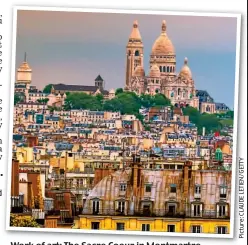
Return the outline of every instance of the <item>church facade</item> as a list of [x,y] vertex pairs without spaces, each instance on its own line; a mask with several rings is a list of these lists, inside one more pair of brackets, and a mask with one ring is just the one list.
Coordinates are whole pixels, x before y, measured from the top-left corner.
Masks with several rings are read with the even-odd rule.
[[189,67],[187,58],[185,58],[183,66],[178,74],[176,72],[176,53],[173,44],[169,38],[166,31],[167,27],[165,21],[162,22],[161,33],[155,41],[153,45],[149,60],[150,68],[149,72],[146,75],[144,68],[144,48],[137,21],[135,21],[126,48],[126,84],[125,89],[128,91],[132,91],[138,94],[148,94],[153,95],[161,93],[171,100],[172,104],[179,107],[191,106],[199,109],[199,99],[196,94],[196,90],[195,85],[190,68]]

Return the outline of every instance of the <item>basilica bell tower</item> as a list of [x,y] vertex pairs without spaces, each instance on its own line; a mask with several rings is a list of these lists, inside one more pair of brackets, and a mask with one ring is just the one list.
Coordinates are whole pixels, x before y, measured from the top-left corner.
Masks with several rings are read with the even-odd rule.
[[137,66],[141,66],[143,69],[143,45],[142,40],[138,27],[138,22],[136,21],[134,21],[132,31],[129,37],[128,43],[126,47],[126,87],[129,87],[131,79],[131,78],[134,74],[134,72]]

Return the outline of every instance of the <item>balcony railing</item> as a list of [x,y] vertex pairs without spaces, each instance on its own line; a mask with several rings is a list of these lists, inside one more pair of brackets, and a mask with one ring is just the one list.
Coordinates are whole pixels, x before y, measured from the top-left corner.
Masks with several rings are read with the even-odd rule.
[[198,213],[194,213],[194,212],[190,210],[186,212],[185,211],[179,212],[178,210],[162,209],[154,209],[130,210],[121,211],[117,209],[99,209],[94,211],[94,213],[92,209],[86,209],[84,208],[82,213],[80,214],[85,215],[105,215],[118,216],[122,215],[127,216],[154,217],[158,217],[179,218],[183,218],[190,217],[208,219],[228,219],[231,217],[227,214],[220,217],[219,217],[216,211],[214,210],[205,210]]
[[11,204],[10,202],[11,208],[11,212],[14,213],[24,213],[25,209],[24,208],[24,196],[22,195],[18,195],[20,196],[11,196]]

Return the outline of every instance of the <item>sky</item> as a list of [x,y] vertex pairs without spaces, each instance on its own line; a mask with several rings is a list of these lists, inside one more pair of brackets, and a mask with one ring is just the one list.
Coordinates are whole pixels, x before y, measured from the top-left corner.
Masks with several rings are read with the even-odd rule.
[[137,19],[144,47],[144,64],[147,75],[149,71],[149,58],[153,43],[160,34],[162,21],[166,19],[167,27],[167,34],[175,47],[177,64],[175,72],[179,73],[186,56],[195,82],[196,89],[207,90],[216,102],[221,102],[232,108],[234,107],[235,70],[236,56],[236,41],[237,19],[233,17],[212,17],[173,15],[156,15],[76,12],[41,11],[27,10],[18,10],[17,18],[16,69],[20,66],[23,61],[25,52],[27,52],[27,60],[33,71],[32,84],[41,89],[48,84],[62,83],[67,84],[94,85],[95,78],[100,74],[105,81],[105,89],[125,87],[125,82],[126,47],[133,23]]

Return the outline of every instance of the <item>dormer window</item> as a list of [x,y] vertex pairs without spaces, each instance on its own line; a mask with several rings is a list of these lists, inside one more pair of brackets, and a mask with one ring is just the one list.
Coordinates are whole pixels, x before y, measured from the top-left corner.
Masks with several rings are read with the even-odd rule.
[[224,200],[227,196],[227,187],[225,186],[221,186],[220,189],[220,198],[224,198]]
[[176,193],[176,185],[175,184],[171,184],[170,187],[170,193]]
[[195,188],[195,194],[201,194],[201,186],[200,185],[196,185]]
[[152,186],[151,184],[147,184],[146,186],[145,184],[145,192],[151,192]]
[[121,184],[120,185],[120,191],[126,191],[127,187],[128,186],[124,183],[123,183]]
[[218,204],[217,207],[217,218],[225,218],[227,216],[228,212],[228,206],[225,204]]
[[119,212],[123,213],[125,210],[125,201],[119,201],[118,204],[118,210],[117,208],[118,212]]
[[93,214],[98,214],[99,212],[100,207],[100,203],[99,200],[94,200],[92,204],[93,204]]

